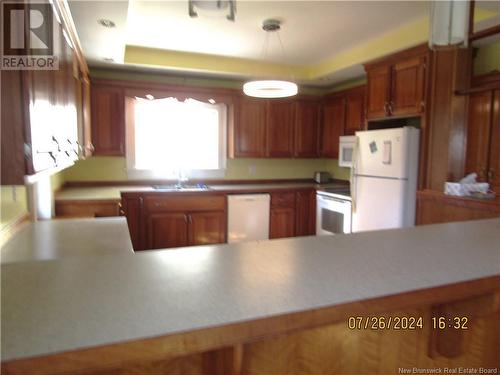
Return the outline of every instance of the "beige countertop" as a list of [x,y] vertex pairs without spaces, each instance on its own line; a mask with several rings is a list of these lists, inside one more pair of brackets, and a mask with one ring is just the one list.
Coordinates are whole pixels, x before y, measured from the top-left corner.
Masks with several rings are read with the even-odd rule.
[[[109,255],[7,264],[1,265],[2,311],[2,328],[1,357],[6,361],[176,333],[249,321],[318,308],[339,306],[347,303],[442,286],[500,275],[500,219],[491,219],[342,235],[297,238],[141,252],[132,256]],[[116,241],[116,235],[108,233],[110,240]]]
[[[121,200],[121,192],[138,192],[142,191],[153,192],[162,192],[162,190],[155,189],[151,186],[98,186],[94,187],[71,187],[65,188],[55,194],[56,201],[73,200]],[[260,191],[267,191],[276,189],[299,188],[311,188],[320,189],[325,187],[338,186],[348,186],[349,182],[334,182],[326,184],[319,184],[303,182],[302,183],[284,182],[267,183],[229,184],[216,184],[210,185],[208,192],[233,192],[253,190],[257,192]]]
[[134,254],[126,220],[123,216],[116,218],[68,219],[40,221],[27,224],[1,248],[1,264],[39,260],[46,260],[96,255],[117,254],[121,255]]

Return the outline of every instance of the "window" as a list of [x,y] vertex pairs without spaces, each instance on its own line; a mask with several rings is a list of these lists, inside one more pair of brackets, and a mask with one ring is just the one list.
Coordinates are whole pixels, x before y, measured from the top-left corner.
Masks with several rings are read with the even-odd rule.
[[151,100],[139,98],[129,99],[128,103],[133,109],[127,119],[127,167],[129,176],[133,178],[176,178],[183,174],[189,177],[224,177],[226,162],[226,124],[227,112],[225,104],[210,104],[188,99],[182,102],[174,98],[157,99]]

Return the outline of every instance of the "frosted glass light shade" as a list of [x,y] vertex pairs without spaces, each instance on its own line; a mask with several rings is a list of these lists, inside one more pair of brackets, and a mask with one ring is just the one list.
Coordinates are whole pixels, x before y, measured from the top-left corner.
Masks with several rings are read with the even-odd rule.
[[467,48],[468,40],[469,18],[470,6],[469,1],[457,0],[440,0],[431,2],[430,30],[429,37],[429,44],[430,48],[442,46],[447,46],[460,45]]
[[243,85],[243,89],[244,93],[248,96],[260,98],[280,98],[293,96],[298,93],[298,88],[297,84],[289,81],[273,80],[260,80],[256,81],[249,81]]

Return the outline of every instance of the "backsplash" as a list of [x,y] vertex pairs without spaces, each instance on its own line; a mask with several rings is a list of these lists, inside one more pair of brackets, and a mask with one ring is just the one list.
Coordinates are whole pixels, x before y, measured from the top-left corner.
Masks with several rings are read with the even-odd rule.
[[[348,180],[349,178],[349,169],[338,167],[338,160],[330,159],[228,159],[226,175],[224,179],[233,180],[282,179],[294,179],[313,178],[314,171],[326,171],[331,172],[334,178]],[[64,176],[64,181],[123,181],[128,179],[126,168],[126,161],[124,157],[92,157],[88,159],[79,161],[73,166],[63,171]]]

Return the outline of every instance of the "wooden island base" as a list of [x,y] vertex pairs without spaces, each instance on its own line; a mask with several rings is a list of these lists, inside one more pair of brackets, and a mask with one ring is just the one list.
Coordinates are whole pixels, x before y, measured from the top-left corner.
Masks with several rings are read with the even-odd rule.
[[[471,281],[313,310],[149,339],[8,362],[1,365],[3,374],[133,374],[354,374],[398,374],[408,368],[411,374],[414,368],[491,368],[498,373],[500,365],[500,276]],[[366,317],[385,317],[385,324],[391,316],[393,326],[395,317],[422,317],[422,329],[415,324],[411,330],[402,319],[399,329],[383,328],[378,319],[379,330],[371,329],[373,322],[371,318],[365,330]],[[452,325],[455,317],[466,318],[459,323],[466,329],[433,328],[432,316],[446,318]],[[348,328],[349,317],[362,317],[360,328]]]

